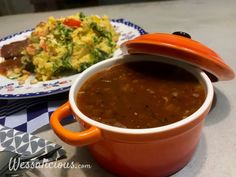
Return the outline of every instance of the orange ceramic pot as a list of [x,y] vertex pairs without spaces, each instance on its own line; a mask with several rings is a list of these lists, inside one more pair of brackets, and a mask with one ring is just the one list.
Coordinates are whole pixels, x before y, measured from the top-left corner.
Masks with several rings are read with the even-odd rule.
[[[74,82],[70,90],[69,97],[69,101],[54,112],[51,117],[50,122],[53,130],[62,140],[69,144],[77,146],[87,146],[98,163],[106,169],[119,176],[136,177],[157,177],[166,176],[176,172],[187,164],[191,158],[199,141],[204,120],[210,109],[213,98],[213,87],[210,79],[199,67],[210,72],[220,80],[228,80],[234,78],[234,73],[221,59],[216,53],[196,41],[179,36],[167,34],[147,34],[139,37],[122,45],[123,53],[128,54],[120,57],[106,60],[92,66],[82,73]],[[183,68],[190,72],[205,86],[206,98],[202,106],[194,113],[188,117],[175,123],[161,127],[144,129],[129,129],[110,126],[93,120],[86,116],[78,109],[76,101],[77,93],[80,88],[87,79],[95,73],[120,63],[142,61],[145,60],[169,63]],[[60,123],[61,120],[72,113],[83,128],[83,132],[72,132],[64,128]],[[150,54],[144,55],[140,53]]]
[[[202,71],[189,65],[172,61],[162,57],[146,55],[132,55],[106,60],[91,67],[81,74],[71,87],[69,95],[69,101],[54,112],[51,118],[51,125],[55,133],[64,141],[69,144],[77,146],[88,146],[93,156],[99,164],[108,170],[120,176],[154,177],[170,175],[183,167],[191,158],[198,143],[203,123],[212,103],[213,95],[213,88],[210,80],[206,74]],[[77,107],[76,99],[78,91],[86,79],[87,79],[95,73],[119,63],[142,61],[140,60],[162,62],[174,64],[184,68],[196,76],[204,86],[206,91],[206,98],[202,106],[193,114],[187,118],[178,122],[166,126],[146,129],[129,129],[114,127],[97,122],[84,115]],[[71,114],[83,125],[85,130],[81,132],[72,132],[62,127],[60,120]]]

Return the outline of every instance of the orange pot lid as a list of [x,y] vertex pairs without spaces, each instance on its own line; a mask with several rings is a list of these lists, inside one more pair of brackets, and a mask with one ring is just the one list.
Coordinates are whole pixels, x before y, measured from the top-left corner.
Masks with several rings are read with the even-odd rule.
[[212,75],[216,77],[216,80],[230,80],[234,78],[235,74],[233,70],[226,64],[224,62],[220,56],[212,50],[204,45],[194,40],[190,39],[190,36],[186,33],[179,33],[177,32],[172,34],[158,33],[148,34],[142,35],[132,40],[127,41],[121,45],[121,49],[124,54],[147,54],[164,56],[170,58],[180,61],[188,63],[197,67],[205,71],[209,75],[212,80],[214,80]]

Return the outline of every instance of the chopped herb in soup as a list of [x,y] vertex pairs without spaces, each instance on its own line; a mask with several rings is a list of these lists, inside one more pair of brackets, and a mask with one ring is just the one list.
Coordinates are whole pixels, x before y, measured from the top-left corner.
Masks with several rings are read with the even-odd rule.
[[95,74],[88,79],[82,86],[78,92],[77,101],[78,108],[87,116],[99,122],[110,125],[119,127],[136,129],[157,127],[167,125],[183,119],[194,113],[203,104],[205,97],[205,91],[203,85],[190,73],[185,70],[175,66],[157,62],[130,62],[132,63],[119,64]]

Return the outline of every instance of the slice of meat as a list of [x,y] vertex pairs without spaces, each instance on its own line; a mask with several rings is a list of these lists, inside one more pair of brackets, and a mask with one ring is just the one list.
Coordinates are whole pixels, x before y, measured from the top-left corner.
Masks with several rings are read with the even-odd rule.
[[20,57],[15,57],[15,59],[12,59],[12,58],[8,60],[3,61],[5,62],[0,63],[0,75],[2,75],[6,76],[7,72],[14,69],[15,68],[20,68],[22,65],[20,59]]
[[6,60],[11,59],[15,57],[19,57],[23,55],[21,53],[22,51],[28,44],[29,43],[27,39],[25,40],[14,42],[13,42],[9,44],[2,46],[1,51],[1,57],[5,58]]

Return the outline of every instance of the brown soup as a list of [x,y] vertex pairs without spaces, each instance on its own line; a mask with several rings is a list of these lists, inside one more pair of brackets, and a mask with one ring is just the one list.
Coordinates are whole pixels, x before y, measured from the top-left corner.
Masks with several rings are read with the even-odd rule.
[[162,63],[144,61],[146,62],[134,62],[116,65],[93,75],[83,84],[78,93],[77,100],[77,104],[80,111],[90,118],[102,123],[118,127],[138,129],[143,128],[150,128],[162,126],[176,122],[187,117],[196,111],[203,103],[205,99],[205,91],[203,85],[190,73],[185,70],[175,66]]

